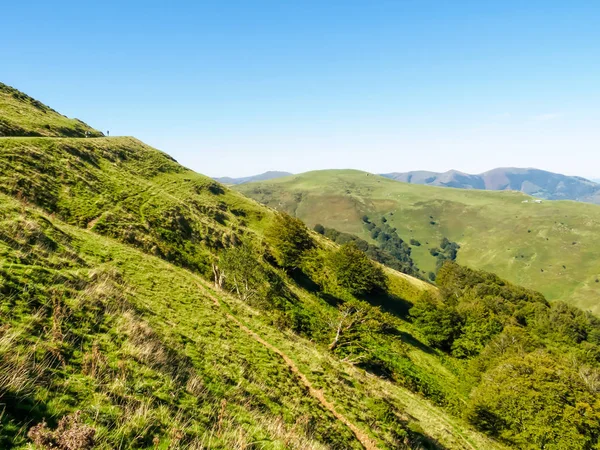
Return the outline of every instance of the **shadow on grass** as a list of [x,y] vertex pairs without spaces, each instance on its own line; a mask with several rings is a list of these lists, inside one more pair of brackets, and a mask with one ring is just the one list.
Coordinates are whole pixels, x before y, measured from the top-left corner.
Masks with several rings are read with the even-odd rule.
[[56,419],[49,414],[45,403],[23,395],[16,395],[12,393],[7,393],[1,396],[0,405],[0,448],[11,448],[16,439],[24,438],[28,429],[32,426],[44,421],[51,427],[56,427],[57,424]]
[[407,320],[410,308],[414,305],[412,303],[396,295],[383,293],[379,294],[373,294],[363,297],[363,299],[374,306],[379,306],[383,310],[396,316],[404,320]]

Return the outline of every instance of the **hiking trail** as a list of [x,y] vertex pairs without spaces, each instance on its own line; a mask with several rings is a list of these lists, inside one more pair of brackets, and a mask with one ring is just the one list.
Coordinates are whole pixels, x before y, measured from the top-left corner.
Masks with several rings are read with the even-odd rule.
[[[338,420],[351,430],[359,442],[363,445],[366,450],[377,450],[378,448],[376,444],[366,433],[361,430],[342,414],[336,410],[334,405],[327,400],[322,390],[316,389],[304,374],[300,370],[294,361],[282,351],[265,340],[255,332],[245,325],[231,313],[224,311],[227,318],[233,322],[248,335],[271,351],[275,353],[282,358],[291,371],[299,378],[308,390],[310,395],[314,398]],[[223,310],[221,303],[206,287],[199,283],[198,285],[202,291],[219,309]]]

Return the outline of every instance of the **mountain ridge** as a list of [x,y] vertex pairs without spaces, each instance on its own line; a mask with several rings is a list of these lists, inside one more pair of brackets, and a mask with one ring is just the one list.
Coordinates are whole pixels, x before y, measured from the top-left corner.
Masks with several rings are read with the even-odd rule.
[[283,171],[268,171],[263,173],[255,175],[244,177],[235,178],[231,177],[214,177],[215,181],[228,185],[235,185],[258,181],[265,181],[269,180],[283,177],[293,175],[292,173]]
[[464,189],[474,189],[498,191],[507,190],[520,191],[539,198],[550,200],[570,200],[600,204],[600,184],[579,176],[569,176],[533,168],[497,168],[478,174],[469,174],[453,170],[442,172],[419,171],[386,173],[380,175],[394,180],[407,183]]

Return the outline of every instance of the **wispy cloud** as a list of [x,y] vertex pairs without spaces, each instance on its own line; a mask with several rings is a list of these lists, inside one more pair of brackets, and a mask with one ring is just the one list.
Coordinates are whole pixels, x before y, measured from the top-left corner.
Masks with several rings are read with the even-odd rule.
[[559,113],[543,113],[545,114],[541,114],[533,116],[532,119],[538,121],[549,121],[557,119],[563,116]]

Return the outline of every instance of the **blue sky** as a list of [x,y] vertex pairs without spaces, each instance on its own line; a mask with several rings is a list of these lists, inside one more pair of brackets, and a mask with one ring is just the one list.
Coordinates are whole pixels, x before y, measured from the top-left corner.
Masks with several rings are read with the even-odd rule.
[[114,135],[133,135],[167,152],[191,169],[213,176],[243,176],[270,170],[302,171],[329,168],[355,168],[375,172],[455,169],[477,173],[498,166],[534,167],[600,179],[600,1],[335,1],[245,1],[153,2],[7,2],[2,7],[0,80],[20,89],[69,116],[74,116]]

